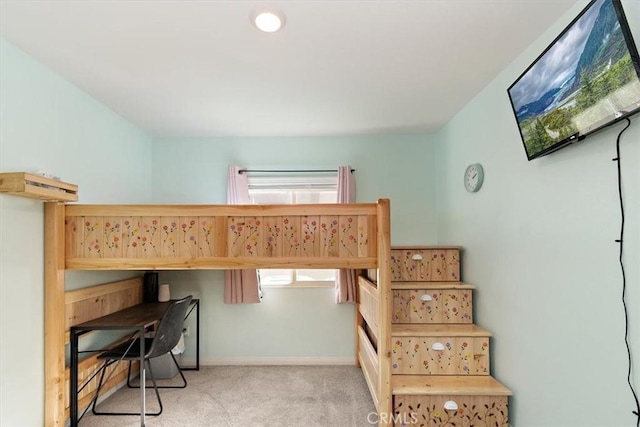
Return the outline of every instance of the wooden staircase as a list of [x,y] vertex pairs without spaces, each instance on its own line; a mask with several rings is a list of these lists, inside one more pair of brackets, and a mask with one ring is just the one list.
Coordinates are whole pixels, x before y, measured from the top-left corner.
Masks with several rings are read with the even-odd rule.
[[490,332],[473,324],[473,286],[460,282],[460,247],[448,246],[398,246],[391,249],[391,266],[393,303],[391,333],[391,382],[394,425],[437,426],[508,426],[508,397],[513,393],[490,375]]

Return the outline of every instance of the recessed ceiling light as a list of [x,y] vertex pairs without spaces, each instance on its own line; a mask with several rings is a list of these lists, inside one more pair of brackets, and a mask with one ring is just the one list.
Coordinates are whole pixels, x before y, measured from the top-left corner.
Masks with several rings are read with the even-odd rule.
[[267,32],[276,32],[284,26],[285,22],[285,18],[284,14],[280,11],[276,10],[261,10],[263,11],[252,12],[250,16],[252,21],[256,27],[262,31]]

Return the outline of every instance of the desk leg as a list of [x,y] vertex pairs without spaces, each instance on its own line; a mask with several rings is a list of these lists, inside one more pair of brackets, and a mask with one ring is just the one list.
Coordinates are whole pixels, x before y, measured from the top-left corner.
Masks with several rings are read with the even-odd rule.
[[71,427],[78,427],[78,343],[79,339],[77,334],[73,331],[71,332],[70,359],[70,423]]
[[198,299],[196,310],[197,308],[196,317],[196,370],[199,371],[200,363],[200,348],[199,350],[200,344],[200,302]]
[[195,344],[196,350],[196,361],[195,366],[188,366],[186,367],[180,366],[181,371],[190,371],[192,370],[199,371],[200,365],[200,299],[192,299],[193,305],[187,313],[184,320],[188,319],[192,312],[195,310],[196,314],[196,329],[195,336],[196,340]]
[[145,416],[146,412],[145,397],[145,387],[146,383],[145,372],[145,364],[144,360],[145,350],[145,345],[144,328],[140,332],[140,382],[141,380],[140,387],[141,394],[140,395],[141,421],[141,427],[145,427]]

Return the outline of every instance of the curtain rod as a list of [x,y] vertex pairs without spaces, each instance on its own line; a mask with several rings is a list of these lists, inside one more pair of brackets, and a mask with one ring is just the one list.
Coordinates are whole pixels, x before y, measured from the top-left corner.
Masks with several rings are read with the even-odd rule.
[[[241,169],[238,174],[249,173],[331,173],[337,173],[339,170],[327,169],[319,169],[297,170],[272,170],[250,169]],[[353,173],[357,170],[351,168],[351,173]]]

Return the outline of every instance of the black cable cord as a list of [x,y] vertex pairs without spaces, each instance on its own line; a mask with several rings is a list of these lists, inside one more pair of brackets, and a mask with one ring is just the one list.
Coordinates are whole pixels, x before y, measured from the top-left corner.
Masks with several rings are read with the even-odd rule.
[[620,238],[615,241],[619,243],[619,259],[622,275],[622,302],[624,310],[625,324],[625,333],[624,337],[628,356],[628,366],[627,381],[632,393],[636,406],[636,410],[631,412],[636,416],[636,426],[640,427],[640,403],[631,380],[632,366],[632,358],[629,340],[629,327],[628,312],[625,298],[626,290],[626,281],[623,258],[623,242],[625,221],[621,172],[620,139],[625,130],[630,126],[631,122],[627,117],[627,125],[622,129],[618,135],[616,143],[616,157],[612,160],[617,162],[618,191],[619,197],[621,216]]

